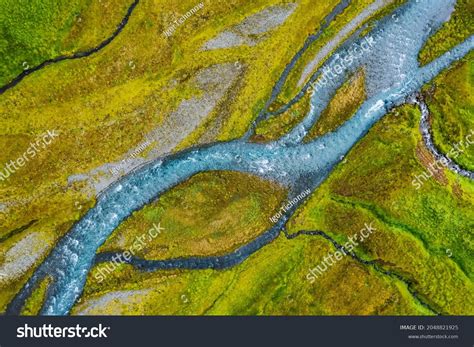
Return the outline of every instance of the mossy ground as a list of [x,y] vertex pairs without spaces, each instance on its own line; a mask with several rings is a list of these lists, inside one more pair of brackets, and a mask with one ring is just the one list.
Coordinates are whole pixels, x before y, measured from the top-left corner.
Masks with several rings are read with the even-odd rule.
[[434,142],[437,147],[444,153],[449,155],[450,151],[457,145],[460,150],[457,155],[451,155],[451,159],[469,170],[474,170],[474,144],[468,142],[474,142],[474,135],[468,136],[474,132],[474,54],[470,52],[469,56],[457,63],[455,68],[447,71],[439,76],[437,79],[436,87],[432,93],[427,89],[427,103],[429,107],[431,116]]
[[40,282],[38,286],[33,292],[31,296],[27,299],[24,307],[21,313],[23,315],[38,315],[41,309],[42,304],[45,299],[47,293],[47,289],[51,281],[51,277],[46,277]]
[[438,31],[428,39],[419,56],[420,61],[423,65],[433,60],[469,37],[474,31],[474,0],[456,0],[455,10],[451,16],[450,20],[444,23]]
[[157,201],[137,212],[118,228],[114,232],[105,244],[100,248],[98,252],[117,251],[133,248],[133,244],[136,239],[158,224],[164,229],[160,235],[145,245],[143,249],[136,253],[138,257],[148,259],[164,259],[191,256],[206,256],[227,253],[249,241],[271,226],[270,218],[285,200],[285,189],[277,185],[259,178],[236,172],[211,172],[197,175],[166,193]]
[[[60,1],[44,0],[19,0],[1,0],[0,6],[3,10],[0,14],[0,85],[4,85],[26,69],[35,67],[44,61],[63,55],[69,55],[78,51],[86,51],[96,46],[114,31],[116,24],[120,22],[130,2],[129,0],[110,1],[110,0],[97,1],[85,0]],[[103,20],[104,16],[108,20]]]
[[[371,1],[365,0],[358,0],[356,1],[352,1],[346,9],[330,23],[327,29],[323,31],[323,32],[319,39],[310,46],[298,61],[295,67],[290,74],[279,96],[275,102],[277,104],[284,104],[293,98],[298,93],[302,86],[298,86],[298,82],[306,65],[312,60],[319,50],[323,47],[347,24],[352,20],[366,7],[371,3]],[[370,24],[372,19],[378,18],[382,14],[386,14],[388,10],[392,9],[394,5],[390,5],[376,12],[373,17],[365,21],[362,25]],[[320,67],[325,60],[323,59],[319,65],[314,68],[314,73],[319,66]],[[395,1],[396,5],[399,5],[405,1]],[[329,52],[328,57],[332,54]]]
[[[267,97],[274,80],[294,52],[305,40],[300,31],[311,32],[330,7],[327,3],[315,9],[311,1],[303,1],[291,18],[255,47],[241,47],[215,51],[201,51],[202,44],[222,31],[223,24],[231,26],[248,16],[280,1],[257,1],[251,3],[239,0],[216,3],[205,1],[204,8],[191,17],[168,38],[162,34],[175,19],[196,5],[193,1],[151,1],[142,0],[135,10],[124,30],[104,49],[86,58],[61,62],[31,74],[16,86],[3,94],[0,99],[0,162],[5,163],[22,155],[36,136],[48,130],[57,130],[59,137],[7,180],[0,182],[2,202],[7,205],[7,213],[0,213],[1,236],[34,220],[38,220],[36,227],[51,232],[50,246],[95,203],[82,183],[68,184],[68,176],[86,172],[108,162],[115,161],[140,142],[145,134],[159,124],[184,99],[200,93],[188,80],[199,70],[215,64],[239,61],[245,68],[244,82],[236,97],[228,103],[228,118],[220,135],[223,140],[242,135],[258,111],[254,106]],[[80,12],[81,23],[58,24],[69,51],[58,49],[50,54],[38,54],[36,60],[49,59],[53,53],[64,54],[95,46],[103,40],[120,21],[130,3],[122,2],[117,4],[104,3],[114,15],[103,21],[104,12],[91,3]],[[35,6],[50,6],[48,15],[22,18],[33,28],[40,19],[65,17],[76,18],[79,12],[71,5],[68,13],[60,12],[54,3]],[[8,284],[13,291],[1,292],[2,303],[6,304],[26,280],[29,273],[16,283]],[[59,38],[58,29],[50,28],[52,36],[37,34],[43,41],[37,45],[54,45],[46,37]],[[10,30],[21,32],[22,21],[9,22]],[[7,69],[12,77],[18,72],[14,66]],[[94,26],[101,18],[105,26]],[[17,52],[21,61],[25,53]],[[17,237],[27,236],[26,230]],[[10,2],[9,7],[21,6]],[[287,37],[297,37],[289,42]],[[28,47],[25,52],[32,53]]]
[[[403,276],[412,286],[346,257],[328,270],[321,279],[310,285],[305,278],[307,271],[317,265],[327,253],[335,250],[329,242],[320,237],[302,235],[289,241],[282,235],[233,269],[141,272],[127,265],[121,266],[102,283],[96,282],[92,268],[81,302],[73,310],[73,314],[90,305],[93,299],[118,290],[150,290],[128,305],[117,300],[104,307],[92,307],[90,312],[140,314],[433,314],[409,293],[415,289],[422,300],[443,314],[474,314],[472,254],[474,183],[446,170],[443,180],[430,179],[417,191],[411,183],[415,175],[427,170],[416,154],[422,144],[418,128],[420,113],[410,105],[395,110],[371,130],[288,224],[289,233],[304,229],[322,229],[341,243],[372,220],[378,231],[355,251],[365,259],[375,259],[381,267]],[[169,39],[162,34],[174,19],[196,5],[194,1],[141,1],[123,32],[103,50],[87,58],[62,62],[33,74],[0,97],[0,163],[19,157],[37,134],[56,128],[61,136],[43,152],[0,185],[2,199],[14,202],[7,215],[0,213],[0,237],[36,219],[38,223],[1,243],[2,252],[30,232],[47,232],[50,248],[94,203],[80,184],[69,185],[66,178],[115,160],[142,140],[143,134],[161,122],[185,98],[200,94],[189,80],[200,69],[219,63],[240,61],[246,69],[238,94],[228,104],[228,116],[218,139],[227,140],[240,136],[260,111],[282,69],[336,3],[303,0],[289,19],[255,47],[238,47],[213,51],[199,50],[207,40],[251,14],[281,1],[204,1],[205,7],[186,21]],[[126,250],[135,235],[143,234],[157,221],[166,229],[141,255],[148,259],[192,255],[222,254],[248,241],[268,228],[268,218],[284,199],[284,190],[271,183],[233,173],[207,173],[192,178],[135,214],[117,229],[101,250]],[[49,21],[51,26],[40,25],[35,33],[23,32],[18,23],[0,16],[0,26],[9,25],[13,38],[28,44],[11,51],[2,40],[0,48],[9,52],[1,63],[6,81],[20,72],[26,55],[33,62],[94,46],[111,33],[130,3],[72,2],[67,9],[51,2],[31,2],[23,9],[16,9],[17,3],[7,3],[17,11],[38,10],[24,20],[28,28]],[[444,151],[472,128],[472,55],[435,80],[435,91],[428,103],[433,114],[433,128],[436,144]],[[317,136],[336,127],[357,108],[363,95],[363,78],[343,86],[312,135]],[[291,75],[278,103],[282,104],[294,95],[295,86],[305,62],[368,3],[356,0],[301,60],[295,73]],[[257,133],[266,140],[280,136],[295,124],[290,113],[264,123]],[[32,269],[0,291],[0,312],[32,273]],[[440,33],[427,44],[422,60],[438,55],[452,43],[442,47]],[[23,314],[35,314],[43,298],[45,281],[30,299]],[[472,149],[458,160],[472,169]],[[473,2],[460,1],[455,19]],[[179,148],[192,144],[197,134],[192,134]],[[440,30],[456,31],[458,24],[448,24]],[[295,106],[306,113],[307,99]],[[452,39],[458,41],[465,36],[464,29]],[[104,22],[103,10],[110,14]]]
[[[434,180],[426,182],[420,192],[411,183],[414,174],[425,169],[415,156],[416,147],[421,138],[418,128],[420,113],[410,105],[394,110],[370,132],[291,220],[288,227],[290,233],[303,229],[323,229],[341,244],[362,228],[366,222],[373,222],[376,230],[355,252],[365,260],[376,260],[381,267],[402,276],[423,301],[438,312],[445,314],[474,314],[473,261],[469,254],[472,250],[472,216],[473,184],[467,180],[457,181],[453,175],[447,174],[449,184],[445,187]],[[376,271],[372,267],[363,265],[350,258],[345,258],[334,266],[312,285],[305,279],[308,270],[318,265],[326,254],[334,251],[333,246],[323,238],[302,235],[290,240],[282,236],[250,257],[242,264],[227,270],[159,271],[152,273],[143,273],[123,264],[102,286],[90,275],[84,295],[84,303],[76,308],[77,312],[87,307],[88,299],[112,290],[152,289],[151,293],[143,297],[139,305],[118,307],[126,314],[393,314],[432,314],[413,297],[404,282]],[[462,191],[461,197],[450,193],[454,186]],[[107,313],[107,308],[96,307],[96,314]],[[183,303],[182,295],[190,301]]]
[[325,110],[321,115],[318,121],[308,133],[306,140],[310,140],[329,132],[333,131],[347,120],[354,114],[364,101],[366,96],[365,89],[364,70],[359,70],[337,91]]

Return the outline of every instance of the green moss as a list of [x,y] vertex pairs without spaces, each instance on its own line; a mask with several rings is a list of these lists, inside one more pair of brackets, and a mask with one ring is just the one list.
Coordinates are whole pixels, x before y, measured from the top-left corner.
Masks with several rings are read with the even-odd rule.
[[256,135],[251,139],[254,141],[268,141],[275,140],[287,133],[296,125],[300,122],[309,111],[309,94],[306,94],[298,103],[280,115],[273,116],[259,123],[255,132]]
[[429,38],[419,55],[419,59],[422,65],[426,64],[465,40],[474,33],[474,1],[470,0],[457,0],[456,3],[454,12],[449,20],[433,35]]
[[335,130],[353,115],[365,100],[366,96],[365,91],[365,82],[363,70],[360,70],[340,87],[328,105],[328,106],[322,113],[319,119],[309,132],[309,133],[306,139],[308,141],[314,138]]
[[[470,53],[467,57],[459,62],[454,66],[436,78],[434,82],[435,89],[433,94],[427,96],[427,101],[432,119],[432,127],[433,137],[435,144],[443,153],[448,154],[457,144],[462,152],[458,152],[458,156],[451,155],[451,159],[468,169],[474,170],[474,146],[467,140],[474,141],[474,134],[466,139],[468,135],[474,132],[474,54]],[[427,87],[426,94],[431,93]]]
[[135,240],[154,226],[159,224],[164,229],[160,235],[148,243],[135,254],[140,257],[151,259],[165,259],[192,255],[199,256],[227,253],[254,238],[269,228],[271,223],[269,218],[278,210],[285,197],[285,190],[281,187],[253,176],[235,172],[214,172],[199,174],[164,194],[160,199],[137,212],[130,218],[119,226],[99,251],[118,251],[132,249]]
[[[432,314],[410,293],[416,289],[421,300],[444,314],[469,314],[473,312],[472,208],[474,189],[472,182],[448,172],[426,182],[419,191],[412,186],[413,176],[427,170],[420,158],[419,111],[407,105],[384,117],[354,149],[289,223],[290,231],[321,228],[342,244],[367,221],[374,221],[378,232],[355,250],[363,259],[375,259],[379,266],[403,276],[411,285],[345,257],[312,285],[306,281],[306,273],[335,248],[322,237],[300,236],[289,241],[283,235],[231,269],[142,272],[122,264],[101,283],[96,277],[99,265],[94,267],[88,277],[82,302],[74,308],[73,314],[87,308],[96,313],[163,314]],[[200,94],[190,82],[196,72],[215,64],[240,61],[246,68],[237,92],[227,104],[228,117],[218,139],[227,140],[241,135],[260,111],[282,69],[336,3],[302,0],[292,16],[257,46],[208,51],[199,50],[206,41],[247,16],[279,1],[232,1],[208,3],[166,40],[161,33],[178,13],[185,13],[195,1],[141,1],[125,29],[107,48],[87,58],[56,64],[31,75],[0,99],[1,163],[21,155],[35,135],[49,129],[59,129],[61,138],[0,187],[3,197],[15,203],[5,220],[1,215],[2,230],[12,230],[37,218],[34,229],[46,233],[49,249],[95,201],[83,195],[81,184],[68,185],[67,177],[115,160],[141,140],[144,133],[160,124],[182,99]],[[100,251],[127,249],[156,222],[166,229],[136,255],[150,259],[226,253],[256,237],[270,226],[268,218],[280,205],[286,195],[281,187],[243,174],[215,172],[192,177],[131,217],[116,230]],[[100,21],[101,4],[72,2],[66,10],[59,4],[33,2],[20,11],[30,11],[35,6],[43,7],[27,17],[26,29],[47,17],[54,22],[46,36],[43,22],[35,33],[19,31],[18,24],[6,20],[19,41],[27,41],[28,47],[19,47],[5,71],[12,74],[27,52],[35,51],[36,60],[92,45],[109,32],[99,22],[113,29],[117,21]],[[434,97],[428,101],[433,113],[435,140],[442,149],[461,139],[472,126],[472,57],[437,79]],[[315,136],[334,129],[359,106],[363,97],[361,80],[357,79],[357,86],[345,84],[315,130]],[[302,59],[274,107],[281,106],[292,94],[304,64],[370,1],[355,1]],[[263,123],[256,132],[266,140],[280,136],[293,126],[296,118],[286,114]],[[0,305],[2,312],[42,259],[0,293]],[[115,291],[130,291],[139,299],[128,302],[113,300],[102,308],[96,300]],[[44,296],[45,281],[28,301],[24,314],[36,313]],[[110,14],[122,17],[125,4],[107,7]],[[5,251],[22,237],[23,231],[0,245]],[[200,129],[181,144],[180,148],[196,143]],[[458,160],[472,168],[472,151]],[[308,102],[304,99],[297,106],[305,113]],[[444,49],[438,41],[434,41],[435,51]],[[82,24],[70,20],[81,14]]]
[[[0,85],[4,85],[25,69],[34,67],[49,59],[96,46],[109,35],[110,35],[125,14],[125,5],[128,1],[121,1],[112,3],[105,1],[98,6],[97,2],[76,0],[70,1],[28,1],[0,0],[0,7],[5,10],[0,12]],[[108,20],[103,20],[106,16]]]
[[[118,290],[150,290],[147,294],[141,297],[139,305],[123,305],[119,301],[111,302],[106,307],[95,307],[94,314],[106,314],[110,311],[138,315],[182,314],[189,315],[202,314],[211,315],[232,314],[236,315],[329,314],[425,314],[429,312],[412,300],[404,284],[392,284],[390,280],[348,258],[342,260],[325,273],[324,277],[312,284],[305,279],[308,269],[317,265],[327,253],[335,251],[332,245],[322,238],[302,237],[291,240],[281,237],[269,245],[261,249],[241,264],[226,270],[197,270],[142,272],[136,271],[130,266],[122,266],[108,276],[106,281],[99,283],[93,276],[97,269],[92,270],[87,281],[81,305],[74,307],[73,314],[94,307],[94,299]],[[374,290],[379,294],[373,296]]]
[[47,277],[42,280],[38,286],[31,295],[26,301],[21,313],[21,315],[38,315],[40,311],[46,296],[47,290],[51,282],[51,277]]
[[[364,8],[368,6],[371,1],[363,0],[358,0],[356,1],[351,1],[350,5],[333,21],[332,21],[328,27],[303,55],[299,60],[289,76],[277,101],[278,102],[284,104],[288,102],[291,99],[300,91],[301,87],[298,87],[298,82],[305,67],[314,57],[320,49],[329,42],[337,33],[341,29],[359,14]],[[372,19],[368,18],[365,22],[369,22]],[[319,25],[314,28],[319,28]],[[313,27],[313,32],[316,31]],[[314,71],[319,67],[318,65]],[[330,56],[331,52],[327,55]]]
[[[420,115],[416,108],[405,106],[395,110],[376,125],[362,141],[352,149],[350,153],[317,192],[300,215],[294,217],[290,224],[292,230],[315,228],[329,231],[341,244],[357,231],[353,226],[373,221],[378,231],[357,250],[367,259],[375,259],[385,268],[400,274],[408,280],[423,299],[440,312],[448,314],[460,314],[474,311],[474,288],[472,283],[474,264],[471,256],[473,244],[469,241],[472,237],[472,206],[474,199],[473,183],[468,180],[460,180],[446,171],[446,183],[442,184],[433,178],[425,183],[418,191],[412,183],[413,177],[427,169],[416,159],[417,143],[422,142],[418,127]],[[454,188],[462,192],[454,195]]]

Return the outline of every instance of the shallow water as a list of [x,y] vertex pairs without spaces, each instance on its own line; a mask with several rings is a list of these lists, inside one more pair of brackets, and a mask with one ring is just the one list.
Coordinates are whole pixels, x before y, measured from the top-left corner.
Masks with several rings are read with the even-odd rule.
[[[417,60],[418,53],[428,35],[448,17],[455,2],[444,0],[410,2],[395,12],[396,17],[389,16],[380,22],[370,35],[376,36],[376,44],[369,53],[361,57],[345,72],[336,77],[327,87],[319,89],[313,96],[311,110],[303,122],[281,141],[268,144],[255,144],[240,140],[191,149],[154,162],[132,172],[100,195],[96,204],[58,243],[51,253],[8,307],[7,313],[17,313],[36,283],[47,274],[55,279],[48,291],[42,314],[55,315],[67,314],[82,290],[98,249],[122,221],[172,187],[199,172],[215,170],[229,170],[246,172],[278,181],[288,186],[292,192],[298,194],[302,184],[306,188],[314,189],[328,176],[332,169],[348,152],[391,107],[404,103],[406,98],[450,64],[467,53],[474,45],[472,37],[434,63],[420,69]],[[353,117],[336,130],[309,143],[302,145],[301,141],[340,85],[358,66],[364,66],[367,73],[367,86],[369,98]],[[163,261],[135,261],[145,269],[196,268],[225,268],[239,263],[275,238],[297,205],[291,212],[280,219],[276,225],[251,242],[224,256],[212,257],[174,259]],[[342,47],[335,54],[345,55],[347,47]]]

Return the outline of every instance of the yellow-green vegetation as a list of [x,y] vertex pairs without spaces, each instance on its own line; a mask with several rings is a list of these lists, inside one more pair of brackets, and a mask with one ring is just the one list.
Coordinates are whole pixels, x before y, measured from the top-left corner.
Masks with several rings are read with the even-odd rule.
[[[204,8],[190,18],[168,39],[161,34],[171,24],[171,18],[163,14],[179,14],[196,5],[191,1],[140,1],[123,32],[101,51],[86,58],[54,64],[29,76],[14,88],[3,94],[0,103],[0,130],[2,128],[0,162],[7,162],[22,155],[33,138],[46,130],[57,129],[60,135],[57,140],[26,167],[10,177],[8,182],[0,182],[3,197],[8,201],[24,199],[39,191],[52,193],[68,191],[57,198],[67,197],[69,193],[67,178],[74,174],[88,172],[104,163],[118,160],[124,152],[137,145],[146,133],[158,125],[182,100],[196,93],[195,88],[186,81],[199,69],[218,63],[240,61],[246,66],[245,87],[229,107],[230,118],[238,122],[226,127],[223,139],[239,135],[245,130],[257,110],[253,107],[268,94],[274,79],[302,41],[295,40],[288,46],[286,38],[290,36],[300,38],[300,24],[313,28],[319,20],[331,6],[316,8],[308,1],[302,2],[293,15],[267,39],[255,47],[242,47],[224,50],[200,51],[202,44],[223,30],[223,20],[230,26],[268,6],[279,3],[259,1],[251,4],[243,1],[231,1],[217,4],[205,2]],[[2,221],[12,228],[27,223],[21,219]],[[276,50],[280,46],[278,58],[267,53]],[[25,207],[20,213],[30,215],[29,207]],[[262,76],[261,71],[273,71]]]
[[[308,269],[314,267],[325,255],[335,250],[328,242],[320,238],[302,237],[289,241],[281,235],[277,240],[257,252],[241,264],[226,270],[197,270],[140,272],[127,265],[122,265],[107,277],[107,281],[100,284],[92,277],[97,268],[91,271],[86,285],[82,302],[73,309],[72,314],[76,314],[86,309],[89,314],[107,314],[112,312],[116,314],[182,314],[189,315],[204,314],[208,315],[231,314],[241,315],[324,314],[430,314],[427,310],[413,301],[405,285],[401,283],[395,283],[349,258],[345,258],[327,271],[320,281],[310,284],[305,278]],[[97,305],[97,299],[105,295],[119,291],[134,291],[148,289],[148,293],[141,296],[139,303],[125,304],[119,300],[110,302],[106,305]]]
[[[301,87],[298,87],[298,82],[305,67],[314,57],[320,49],[326,45],[338,32],[342,28],[358,15],[366,7],[374,1],[370,0],[357,0],[351,2],[347,8],[340,15],[335,18],[317,40],[311,45],[297,62],[295,67],[290,74],[276,102],[277,103],[285,103],[290,100],[300,91]],[[319,68],[325,60],[323,59],[321,63],[313,70]],[[385,11],[382,9],[375,13],[374,16],[383,11]],[[314,27],[313,34],[319,26]],[[330,56],[332,52],[328,52],[328,56]],[[369,18],[366,22],[371,20]]]
[[[378,266],[401,276],[402,280],[345,256],[312,285],[306,279],[307,271],[320,263],[335,247],[323,237],[302,235],[289,240],[283,234],[235,267],[223,270],[179,270],[143,272],[123,263],[101,283],[94,278],[97,266],[90,271],[82,299],[72,312],[128,314],[434,314],[422,302],[444,314],[474,314],[473,211],[474,183],[446,170],[443,181],[430,179],[418,190],[411,184],[414,176],[427,170],[425,162],[416,158],[423,141],[418,129],[420,114],[416,108],[404,105],[380,121],[354,149],[287,225],[290,233],[303,229],[322,229],[342,244],[366,223],[373,222],[377,231],[355,250],[364,259],[377,261]],[[88,57],[54,64],[32,74],[0,97],[0,164],[20,157],[37,135],[55,128],[60,137],[0,185],[1,202],[9,214],[0,213],[0,257],[31,234],[42,235],[41,252],[32,248],[33,255],[39,255],[32,265],[0,289],[0,313],[59,239],[95,203],[95,194],[84,181],[71,183],[68,178],[120,159],[122,155],[142,141],[144,135],[164,122],[183,100],[203,95],[192,79],[198,72],[216,64],[240,62],[243,67],[240,79],[202,124],[177,146],[178,150],[196,143],[211,120],[226,113],[218,140],[234,139],[245,132],[264,104],[282,70],[337,2],[302,0],[287,21],[269,33],[257,45],[202,51],[205,42],[251,15],[284,1],[204,0],[204,7],[178,27],[170,38],[163,35],[175,19],[196,5],[196,0],[141,0],[122,33],[103,49]],[[159,222],[164,231],[135,254],[147,260],[224,254],[252,240],[270,227],[269,219],[285,200],[285,188],[242,173],[210,172],[192,177],[133,215],[117,228],[98,252],[130,250],[135,240]],[[23,4],[0,0],[19,13],[16,17],[24,19],[26,31],[0,15],[0,27],[19,42],[29,41],[15,53],[16,59],[1,68],[13,76],[27,53],[35,50],[35,61],[92,47],[112,32],[130,3],[72,2],[67,9],[63,3],[31,3],[23,9],[14,8]],[[437,79],[434,93],[428,102],[433,114],[433,129],[437,145],[446,152],[450,143],[460,141],[472,127],[472,55]],[[362,70],[339,89],[309,137],[317,136],[334,129],[356,111],[365,96]],[[296,82],[308,60],[371,1],[354,1],[303,56],[272,109],[277,109],[296,93]],[[266,120],[257,130],[256,141],[275,139],[289,130],[308,110],[308,95],[284,115]],[[43,280],[27,302],[23,314],[37,314],[50,280]],[[472,169],[473,147],[459,158],[459,162]],[[473,3],[460,1],[452,20],[455,24],[460,11]],[[447,24],[442,30],[452,31],[460,25]],[[30,32],[39,21],[44,21],[33,36]],[[0,40],[0,51],[9,48]],[[425,51],[439,51],[428,44]]]
[[[155,202],[148,205],[119,226],[98,252],[109,251],[120,251],[126,249],[133,249],[137,257],[149,259],[164,259],[189,256],[203,256],[227,253],[253,239],[271,226],[270,218],[284,201],[286,195],[283,187],[250,175],[234,172],[210,172],[196,175],[186,182],[179,185],[162,196]],[[134,249],[133,245],[136,239],[152,228],[154,224],[164,228],[160,235],[146,243],[142,249]]]
[[[474,313],[473,263],[469,255],[472,250],[472,202],[474,191],[472,183],[466,180],[457,181],[450,174],[448,186],[442,186],[434,180],[426,182],[419,193],[411,183],[413,175],[425,169],[415,158],[416,145],[422,140],[418,128],[420,113],[410,105],[397,109],[377,124],[303,207],[289,223],[289,233],[304,229],[323,229],[342,244],[371,221],[377,230],[355,251],[366,260],[376,260],[380,267],[402,276],[410,285],[391,276],[387,276],[346,256],[312,285],[305,278],[308,270],[318,265],[329,252],[334,252],[333,246],[322,237],[301,235],[290,241],[281,235],[277,240],[261,249],[241,264],[226,270],[196,270],[141,272],[123,264],[100,285],[94,278],[92,270],[85,288],[83,303],[74,309],[73,314],[86,309],[97,314],[116,312],[127,314],[426,314],[432,313],[415,299],[409,291],[416,291],[420,299],[438,312],[449,314],[470,314]],[[151,290],[142,296],[139,303],[128,305],[118,302],[105,305],[96,305],[94,300],[109,292],[138,290],[145,288]],[[450,193],[455,184],[463,192],[461,197]]]
[[[425,171],[426,167],[416,160],[416,145],[422,140],[418,128],[420,113],[410,106],[404,106],[388,115],[354,148],[346,159],[320,188],[302,213],[291,222],[291,230],[315,228],[329,231],[341,243],[356,232],[353,225],[362,225],[366,222],[374,221],[377,229],[363,245],[358,252],[368,259],[376,259],[380,265],[401,275],[411,282],[421,297],[439,312],[450,314],[472,314],[474,310],[474,287],[473,283],[474,263],[472,258],[473,216],[472,204],[474,191],[472,182],[462,179],[458,180],[447,172],[448,186],[443,186],[433,179],[426,182],[419,191],[410,183],[415,175]],[[452,194],[455,189],[461,190],[461,194]]]
[[[100,1],[82,0],[63,1],[43,0],[39,1],[23,0],[0,0],[0,6],[3,10],[0,13],[0,86],[4,85],[25,70],[36,66],[50,59],[80,51],[84,51],[96,46],[107,37],[111,35],[124,16],[131,1],[127,0],[112,1],[108,0]],[[104,16],[108,20],[103,20]]]
[[15,235],[13,235],[0,244],[0,271],[7,274],[8,277],[2,277],[0,284],[0,312],[4,311],[7,305],[13,298],[23,285],[33,273],[34,268],[34,264],[38,264],[44,260],[49,250],[58,238],[58,234],[63,233],[69,229],[71,225],[66,223],[57,225],[47,219],[34,224],[27,229]]
[[310,96],[307,92],[301,99],[301,100],[283,113],[269,118],[259,123],[255,131],[254,141],[269,141],[278,139],[285,134],[301,121],[308,112],[310,108],[309,104],[310,100]]
[[[302,1],[292,16],[257,46],[208,51],[200,51],[203,44],[226,28],[238,23],[246,17],[281,1],[256,1],[251,3],[240,0],[217,2],[204,1],[204,8],[192,16],[167,39],[163,34],[175,18],[196,5],[195,1],[142,0],[135,9],[126,27],[109,45],[89,57],[53,64],[28,76],[16,86],[2,94],[0,102],[0,162],[4,163],[22,156],[37,135],[54,129],[60,134],[56,140],[5,181],[0,182],[1,201],[7,208],[5,213],[0,213],[0,230],[6,233],[36,219],[56,237],[58,233],[63,233],[96,201],[84,182],[69,183],[68,178],[72,175],[85,173],[105,163],[119,160],[122,155],[142,141],[144,135],[160,124],[184,100],[200,93],[189,81],[196,72],[214,64],[240,61],[245,68],[245,74],[239,94],[228,105],[229,117],[221,138],[228,139],[242,134],[258,111],[255,106],[267,97],[274,79],[304,40],[301,34],[303,26],[310,33],[331,6],[324,4],[316,6],[310,1]],[[98,20],[113,28],[118,23],[112,23],[115,18],[121,20],[127,3],[121,2],[113,8],[114,15],[105,19],[92,2],[93,12],[81,11],[82,24],[71,24],[63,36],[68,45],[88,45],[110,35],[104,27],[93,27]],[[24,22],[34,27],[35,20],[24,17]],[[297,38],[288,44],[288,36]]]
[[[306,139],[309,140],[334,130],[346,120],[351,117],[364,101],[366,96],[365,91],[364,74],[363,70],[360,70],[345,82],[339,89],[331,100],[327,108],[321,115],[319,120],[311,129]],[[285,134],[297,124],[309,111],[310,93],[306,93],[300,101],[288,110],[280,115],[274,116],[262,122],[258,125],[254,139],[257,141],[264,141],[275,140]]]
[[468,143],[468,140],[474,142],[474,134],[467,139],[465,137],[474,132],[474,54],[470,53],[467,57],[459,62],[453,67],[437,77],[435,82],[436,86],[434,92],[427,99],[427,103],[429,107],[432,119],[432,126],[433,138],[436,145],[443,153],[448,154],[457,144],[462,151],[457,157],[451,156],[452,160],[471,170],[474,170],[474,145]]
[[37,288],[33,291],[32,295],[27,299],[25,305],[22,310],[21,315],[38,315],[41,309],[43,303],[46,297],[48,287],[51,282],[51,277],[45,277],[40,283]]
[[423,65],[433,60],[437,57],[446,52],[458,44],[462,42],[474,33],[474,0],[457,0],[456,2],[455,9],[449,20],[432,36],[428,39],[424,47],[420,52],[419,57],[421,64]]
[[[258,104],[262,105],[268,98],[275,82],[298,49],[302,46],[307,36],[313,33],[318,26],[320,21],[330,12],[336,2],[318,2],[303,0],[299,4],[293,14],[265,40],[254,47],[239,47],[222,50],[205,52],[210,57],[224,54],[229,58],[235,56],[235,60],[242,59],[244,63],[248,65],[248,71],[245,80],[245,87],[231,106],[231,115],[220,137],[221,140],[233,138],[242,134],[261,109],[253,106]],[[238,13],[238,19],[235,13],[228,13],[226,17],[234,16],[235,20],[229,23],[236,24],[249,14],[258,12],[254,10]],[[264,6],[260,5],[259,10],[272,5],[280,3],[275,1],[266,2]],[[256,8],[254,4],[259,2],[252,2],[252,6]],[[288,41],[288,37],[295,38]],[[230,20],[228,18],[218,20]],[[277,55],[272,53],[278,51]]]
[[339,88],[325,110],[322,113],[319,120],[312,128],[307,136],[307,141],[322,135],[328,132],[333,131],[353,115],[365,100],[366,97],[365,88],[364,70],[360,70]]

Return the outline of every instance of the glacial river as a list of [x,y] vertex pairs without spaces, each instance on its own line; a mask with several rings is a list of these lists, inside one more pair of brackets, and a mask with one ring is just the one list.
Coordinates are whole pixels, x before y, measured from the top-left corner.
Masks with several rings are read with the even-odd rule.
[[[45,274],[51,276],[53,280],[49,288],[41,313],[48,315],[64,315],[68,313],[81,293],[91,267],[94,263],[97,250],[121,222],[174,186],[199,172],[218,170],[228,170],[244,172],[280,182],[290,188],[290,198],[305,189],[315,190],[357,142],[393,107],[404,103],[409,96],[451,64],[465,55],[473,48],[474,42],[473,36],[430,64],[420,67],[417,58],[419,52],[428,36],[450,16],[454,5],[452,0],[422,0],[410,2],[383,19],[367,34],[376,41],[369,50],[355,56],[352,64],[323,88],[318,88],[311,100],[311,109],[303,121],[282,139],[268,144],[249,143],[245,138],[238,140],[197,147],[159,159],[134,171],[108,188],[99,196],[96,204],[63,237],[6,309],[8,314],[18,314],[25,301]],[[302,141],[338,88],[359,67],[364,67],[366,74],[367,99],[355,115],[336,130],[307,143]],[[226,255],[135,262],[147,270],[181,268],[191,269],[214,268],[226,268],[240,263],[253,253],[276,238],[290,216],[292,210],[274,226],[249,243]],[[337,63],[337,58],[347,55],[364,42],[365,38],[361,37],[349,44],[343,45],[327,61],[326,66]]]

